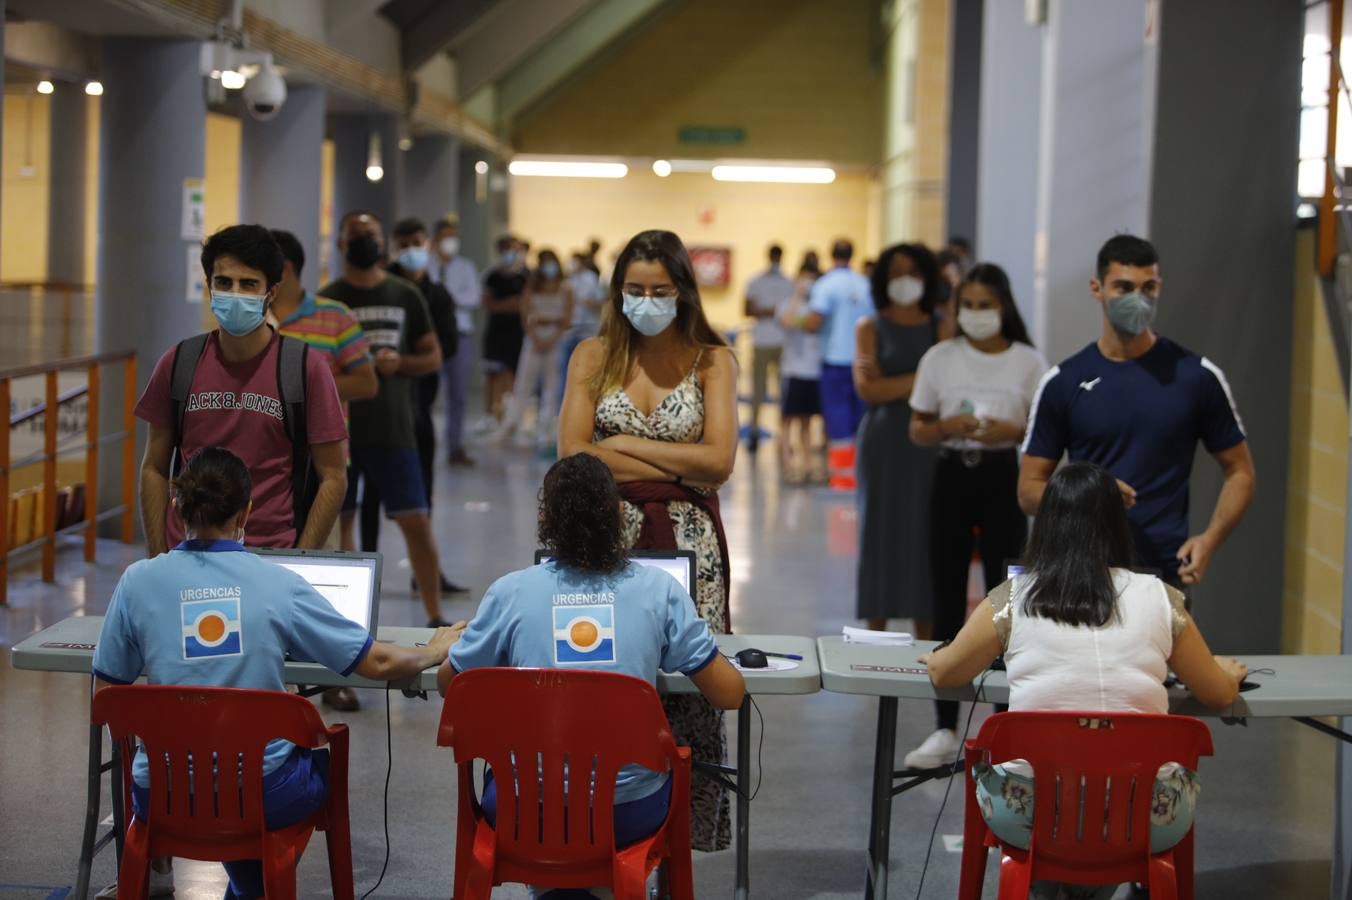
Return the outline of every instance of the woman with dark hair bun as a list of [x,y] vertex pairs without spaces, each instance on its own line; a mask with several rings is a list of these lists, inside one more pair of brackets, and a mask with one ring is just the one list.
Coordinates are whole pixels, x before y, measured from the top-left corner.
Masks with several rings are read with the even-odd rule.
[[[995,587],[949,644],[922,658],[937,688],[953,688],[969,684],[1003,654],[1007,670],[1011,711],[1052,710],[1080,712],[1168,714],[1167,675],[1172,670],[1198,701],[1215,710],[1232,705],[1247,667],[1232,658],[1214,657],[1185,607],[1183,594],[1152,575],[1132,572],[1134,549],[1124,501],[1116,479],[1104,469],[1088,463],[1073,462],[1062,466],[1049,480],[1034,526],[1021,573]],[[1032,831],[1034,773],[1023,759],[974,766],[973,775],[982,816],[1001,839],[1027,849]],[[1173,762],[1160,767],[1151,794],[1151,850],[1159,853],[1177,844],[1191,828],[1200,784],[1195,773]],[[1108,900],[1117,885],[1089,887],[1037,881],[1029,897]]]
[[[365,628],[339,614],[333,605],[298,575],[246,550],[240,541],[252,508],[250,477],[245,462],[225,448],[211,447],[198,451],[171,485],[171,500],[186,526],[188,538],[165,554],[132,564],[123,574],[114,591],[93,657],[94,691],[133,683],[144,674],[150,684],[227,687],[284,691],[284,665],[287,654],[316,661],[337,672],[380,681],[407,678],[440,664],[465,624],[437,629],[426,647],[407,648],[373,640]],[[273,740],[264,751],[263,782],[266,827],[275,830],[305,819],[325,802],[329,751],[301,749],[284,740]],[[261,861],[225,862],[232,898],[263,897]],[[141,817],[149,802],[150,766],[142,750],[133,763],[132,806]],[[155,860],[152,882],[173,884],[167,860]]]
[[[629,561],[620,489],[606,464],[596,456],[581,453],[558,460],[546,473],[539,500],[538,537],[550,559],[531,568],[507,574],[487,590],[475,616],[439,672],[438,681],[443,696],[457,673],[481,667],[581,668],[627,674],[655,684],[658,671],[681,672],[690,677],[707,702],[720,709],[737,709],[745,695],[742,676],[719,652],[712,633],[685,589],[663,570]],[[620,770],[615,795],[616,845],[624,846],[652,834],[665,821],[670,801],[670,776],[631,764]],[[488,779],[481,802],[490,821],[495,821],[497,788]]]
[[[737,448],[736,361],[725,340],[711,327],[705,315],[691,260],[680,238],[670,231],[652,230],[635,235],[620,253],[613,271],[599,336],[582,342],[571,357],[559,430],[559,457],[586,452],[605,464],[620,487],[626,544],[637,549],[689,549],[696,555],[695,607],[714,633],[730,632],[728,553],[716,490],[731,476]],[[663,700],[677,741],[691,746],[695,761],[722,764],[727,749],[720,712],[698,695],[674,695]],[[730,803],[726,791],[712,779],[697,779],[692,786],[692,847],[701,850],[724,850],[731,842]]]

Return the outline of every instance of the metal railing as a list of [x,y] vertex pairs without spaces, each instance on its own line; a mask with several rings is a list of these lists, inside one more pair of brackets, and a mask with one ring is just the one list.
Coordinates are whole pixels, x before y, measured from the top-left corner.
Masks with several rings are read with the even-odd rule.
[[[44,581],[54,582],[57,538],[65,534],[84,531],[84,560],[95,561],[98,523],[120,516],[122,542],[134,541],[135,429],[134,407],[137,399],[137,359],[134,351],[119,351],[0,370],[0,409],[9,410],[14,379],[45,376],[45,402],[11,417],[6,428],[0,428],[0,497],[7,505],[0,517],[0,575],[0,605],[6,604],[9,559],[41,549],[41,572]],[[10,479],[14,470],[42,463],[42,534],[26,544],[10,549]],[[57,460],[61,455],[84,449],[84,506],[82,520],[58,529]],[[123,365],[122,431],[107,435],[100,435],[101,370],[104,366]],[[121,442],[121,466],[122,478],[121,503],[103,511],[98,510],[100,450],[104,445]],[[85,396],[89,412],[82,441],[61,443],[58,439],[58,414],[61,404]],[[11,461],[11,430],[39,416],[44,416],[43,450]],[[59,373],[85,371],[88,384],[63,394],[58,392]]]

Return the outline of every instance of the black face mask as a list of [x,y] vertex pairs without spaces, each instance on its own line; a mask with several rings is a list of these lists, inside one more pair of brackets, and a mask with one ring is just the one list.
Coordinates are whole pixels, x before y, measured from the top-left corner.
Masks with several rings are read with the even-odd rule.
[[361,234],[348,239],[345,258],[348,263],[357,268],[364,269],[371,268],[377,264],[381,255],[380,248],[375,238],[368,234]]

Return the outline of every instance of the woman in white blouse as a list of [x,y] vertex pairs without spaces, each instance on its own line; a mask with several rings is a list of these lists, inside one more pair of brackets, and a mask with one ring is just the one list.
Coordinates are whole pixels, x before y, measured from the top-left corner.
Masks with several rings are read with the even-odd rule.
[[[990,263],[975,266],[956,287],[956,337],[936,343],[920,360],[911,396],[910,439],[919,446],[939,446],[939,458],[934,468],[929,517],[932,635],[937,640],[952,639],[962,626],[967,608],[968,585],[974,542],[982,560],[987,590],[1004,580],[1006,563],[1023,555],[1028,523],[1018,504],[1017,489],[1019,465],[1017,451],[1039,381],[1048,366],[1032,346],[1003,269]],[[937,730],[904,758],[907,768],[932,768],[951,760],[958,750],[956,701],[937,701]]]
[[[1033,527],[1023,574],[1001,584],[980,604],[952,642],[923,658],[935,687],[946,688],[969,683],[1003,653],[1007,669],[1011,710],[1168,713],[1168,698],[1164,683],[1171,669],[1202,704],[1221,710],[1233,702],[1247,668],[1234,659],[1213,656],[1178,592],[1154,576],[1132,573],[1133,546],[1124,503],[1114,478],[1101,467],[1079,462],[1062,466],[1051,479]],[[1021,760],[973,768],[982,814],[1000,839],[1027,848],[1032,824],[1032,773]],[[1172,763],[1161,768],[1154,786],[1151,848],[1157,853],[1178,843],[1191,827],[1199,784],[1194,772]],[[1109,898],[1115,887],[1079,888],[1039,882],[1032,897]]]

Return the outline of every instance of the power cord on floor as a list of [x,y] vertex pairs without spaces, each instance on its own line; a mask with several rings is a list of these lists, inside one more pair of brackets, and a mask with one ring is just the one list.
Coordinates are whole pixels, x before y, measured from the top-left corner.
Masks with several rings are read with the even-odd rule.
[[386,874],[390,859],[391,847],[389,827],[389,797],[392,769],[392,732],[390,690],[388,684],[385,689],[385,700],[387,735],[387,769],[384,787],[383,805],[384,835],[385,848],[384,859],[379,875],[375,884],[361,896],[360,900],[367,900],[381,885]]
[[759,792],[763,779],[763,750],[765,734],[764,717],[762,711],[752,695],[747,694],[752,706],[757,713],[759,724],[759,734],[757,752],[757,780],[756,787],[747,801],[754,801]]
[[958,774],[958,765],[962,757],[977,703],[981,701],[985,681],[993,670],[987,668],[978,683],[975,694],[976,698],[971,704],[963,733],[958,746],[957,754],[951,766],[953,774],[949,777],[939,809],[932,828],[916,893],[916,900],[920,900],[939,825],[951,792],[952,785]]

